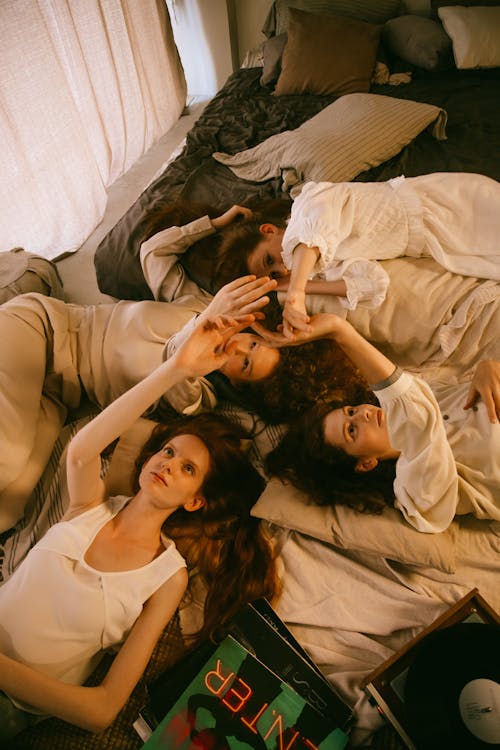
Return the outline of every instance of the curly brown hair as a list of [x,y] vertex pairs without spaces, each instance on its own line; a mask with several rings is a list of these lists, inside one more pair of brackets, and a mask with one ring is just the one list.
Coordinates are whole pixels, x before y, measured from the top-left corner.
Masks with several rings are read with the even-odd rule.
[[296,347],[288,347],[280,349],[280,360],[271,375],[258,381],[239,384],[237,388],[240,400],[269,423],[291,422],[318,402],[324,403],[335,398],[356,402],[361,401],[375,403],[375,399],[366,381],[338,344],[332,340],[323,339],[305,343]]
[[355,472],[356,458],[325,442],[324,425],[327,414],[332,410],[351,404],[351,400],[326,402],[316,405],[301,416],[289,429],[277,447],[266,456],[265,467],[269,476],[277,476],[293,484],[319,505],[345,505],[359,512],[380,514],[385,507],[394,505],[395,459],[380,461],[369,474]]
[[134,479],[134,490],[139,489],[138,481],[142,465],[169,440],[178,435],[190,434],[199,437],[208,449],[210,456],[210,467],[201,489],[207,503],[199,510],[191,513],[179,507],[165,522],[164,531],[176,544],[191,570],[196,569],[207,586],[202,629],[195,635],[199,641],[212,636],[230,620],[243,605],[261,597],[272,599],[280,591],[273,547],[259,520],[250,515],[250,511],[266,484],[241,447],[241,441],[248,438],[247,431],[220,414],[208,413],[189,417],[179,416],[167,425],[158,425],[137,458]]

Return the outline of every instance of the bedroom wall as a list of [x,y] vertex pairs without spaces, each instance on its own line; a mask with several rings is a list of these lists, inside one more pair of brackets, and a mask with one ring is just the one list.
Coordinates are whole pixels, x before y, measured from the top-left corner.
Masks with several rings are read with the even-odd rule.
[[247,51],[252,48],[258,46],[265,38],[261,31],[263,25],[271,5],[271,0],[234,0],[236,15],[238,40],[239,62],[241,64]]
[[212,96],[219,90],[233,70],[233,57],[230,32],[230,4],[223,0],[166,0],[176,43],[182,61],[188,88],[188,95],[203,98]]
[[264,39],[261,29],[271,5],[271,0],[190,0],[165,0],[169,11],[175,39],[183,65],[190,97],[211,97],[222,87],[228,77],[241,63],[248,50],[259,45]]

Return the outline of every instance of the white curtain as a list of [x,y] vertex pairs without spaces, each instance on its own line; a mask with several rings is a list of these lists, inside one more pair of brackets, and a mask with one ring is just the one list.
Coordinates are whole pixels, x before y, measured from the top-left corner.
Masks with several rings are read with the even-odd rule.
[[129,168],[178,118],[186,101],[186,84],[174,41],[164,0],[0,0],[0,251],[18,246],[51,259],[76,250],[102,219],[107,199],[106,188]]

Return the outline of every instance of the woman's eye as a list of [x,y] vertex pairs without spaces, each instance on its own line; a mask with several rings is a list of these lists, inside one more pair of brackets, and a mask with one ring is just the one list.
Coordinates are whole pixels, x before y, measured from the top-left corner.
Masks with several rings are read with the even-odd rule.
[[354,437],[355,433],[355,429],[354,425],[350,424],[348,427],[348,434],[352,437]]
[[256,341],[252,341],[250,345],[250,349],[254,349],[257,345],[257,342]]
[[347,415],[351,417],[354,416],[355,411],[353,407],[348,407],[347,410]]
[[163,450],[164,454],[167,456],[171,457],[173,454],[173,450],[171,446],[166,446]]
[[274,263],[274,259],[271,255],[267,255],[266,259],[266,263],[267,267],[272,267]]
[[247,370],[249,366],[250,362],[250,361],[246,356],[243,362],[243,371]]
[[194,467],[190,464],[186,464],[184,467],[185,471],[190,474],[194,474]]

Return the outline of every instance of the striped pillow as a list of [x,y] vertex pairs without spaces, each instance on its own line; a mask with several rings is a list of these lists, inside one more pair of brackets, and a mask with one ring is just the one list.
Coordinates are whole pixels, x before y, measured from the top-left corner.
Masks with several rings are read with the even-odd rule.
[[439,140],[445,140],[446,111],[437,106],[370,93],[351,93],[340,97],[297,129],[276,134],[254,147],[233,155],[217,152],[212,155],[216,160],[228,166],[239,178],[259,182],[282,176],[284,191],[308,181],[348,182],[363,171],[380,164],[396,154],[434,121],[433,134]]

